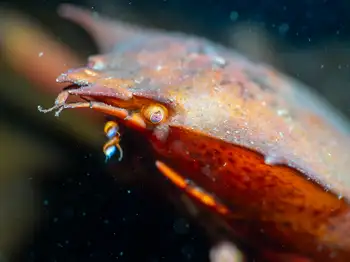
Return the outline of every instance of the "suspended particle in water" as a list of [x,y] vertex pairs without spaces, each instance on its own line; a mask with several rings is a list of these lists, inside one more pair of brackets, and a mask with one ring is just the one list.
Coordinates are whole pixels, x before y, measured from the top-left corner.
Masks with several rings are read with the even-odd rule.
[[284,35],[288,33],[287,32],[289,31],[289,25],[285,23],[283,23],[278,27],[278,31],[280,35]]
[[234,22],[238,20],[239,16],[238,12],[234,11],[231,11],[230,16],[230,20]]
[[242,256],[242,255],[238,249],[232,244],[228,242],[223,242],[211,249],[210,254],[210,261],[213,262],[239,262],[243,261]]

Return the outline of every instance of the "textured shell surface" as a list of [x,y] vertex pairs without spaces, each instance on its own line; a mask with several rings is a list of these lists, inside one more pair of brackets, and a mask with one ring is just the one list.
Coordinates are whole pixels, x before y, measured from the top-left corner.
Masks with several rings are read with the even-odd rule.
[[101,86],[111,91],[102,93],[123,100],[131,100],[133,96],[144,97],[154,101],[164,103],[173,109],[167,122],[155,129],[155,132],[165,131],[161,139],[167,138],[164,126],[179,126],[192,130],[196,130],[213,137],[257,151],[264,155],[267,164],[285,164],[299,170],[315,181],[337,194],[341,198],[350,199],[350,178],[348,174],[350,166],[350,155],[348,151],[350,147],[350,127],[346,120],[326,102],[300,82],[284,75],[268,65],[249,60],[235,51],[202,38],[176,33],[163,32],[154,30],[139,30],[135,33],[123,25],[115,23],[119,37],[112,49],[105,48],[105,54],[90,57],[88,67],[71,70],[58,78],[60,82],[71,82],[85,86],[75,93],[88,92],[85,88]]

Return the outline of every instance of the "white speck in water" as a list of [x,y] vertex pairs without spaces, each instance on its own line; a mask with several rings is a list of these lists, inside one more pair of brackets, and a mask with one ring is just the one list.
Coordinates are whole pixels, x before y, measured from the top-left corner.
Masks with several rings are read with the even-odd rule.
[[45,54],[42,52],[41,52],[37,55],[40,57],[41,57]]
[[173,226],[174,230],[177,234],[187,234],[189,229],[189,225],[186,220],[182,219],[178,219],[174,222]]
[[230,14],[230,20],[234,22],[238,20],[239,16],[239,13],[235,11],[232,11]]
[[232,244],[228,242],[224,242],[211,249],[210,254],[210,261],[213,262],[229,262],[242,261],[242,255],[238,249]]
[[278,28],[279,34],[281,35],[285,35],[289,30],[289,25],[285,23],[281,24]]

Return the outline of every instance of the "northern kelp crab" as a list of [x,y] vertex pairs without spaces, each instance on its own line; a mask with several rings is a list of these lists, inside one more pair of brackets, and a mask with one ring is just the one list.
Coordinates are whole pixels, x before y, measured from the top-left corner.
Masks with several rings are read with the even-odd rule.
[[[350,126],[331,108],[301,85],[266,65],[256,64],[235,52],[206,40],[179,34],[137,29],[105,19],[94,20],[88,12],[68,6],[64,11],[65,16],[78,22],[106,40],[99,39],[102,48],[107,54],[91,57],[86,67],[71,70],[59,76],[58,81],[70,83],[68,87],[59,94],[53,107],[47,110],[38,107],[43,112],[56,111],[57,115],[64,109],[90,108],[115,117],[117,122],[138,130],[151,144],[158,160],[155,164],[162,173],[189,196],[199,206],[217,217],[230,231],[233,237],[256,249],[265,249],[271,252],[296,254],[314,261],[348,261],[350,257],[350,237],[347,233],[350,228],[350,180],[349,175],[350,155],[348,155]],[[109,140],[103,149],[108,159],[114,153],[120,138],[116,122],[107,122],[105,131]],[[82,101],[71,103],[66,102],[70,96],[79,96]]]

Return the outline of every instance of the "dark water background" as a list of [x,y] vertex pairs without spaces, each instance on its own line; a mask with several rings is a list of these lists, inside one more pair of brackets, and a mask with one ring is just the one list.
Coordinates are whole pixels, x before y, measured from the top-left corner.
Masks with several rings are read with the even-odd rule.
[[[53,116],[43,116],[36,112],[35,107],[38,103],[50,103],[54,95],[48,100],[39,99],[34,84],[13,71],[0,57],[0,91],[1,140],[0,147],[0,251],[4,261],[46,261],[50,262],[87,261],[139,261],[148,262],[193,261],[208,261],[209,244],[200,227],[182,216],[166,201],[150,190],[142,183],[125,183],[118,180],[118,172],[135,172],[128,161],[118,164],[114,162],[114,177],[110,175],[110,167],[106,167],[100,148],[94,146],[78,135],[67,131],[57,122],[48,122]],[[346,115],[350,116],[349,98],[350,92],[349,86],[350,2],[337,0],[300,1],[276,0],[257,1],[249,0],[219,0],[205,1],[185,0],[109,1],[75,1],[74,4],[82,5],[112,16],[117,12],[119,18],[140,24],[198,34],[228,45],[236,46],[230,33],[241,25],[249,32],[249,27],[262,29],[264,39],[270,43],[271,48],[255,52],[261,42],[252,43],[252,53],[280,67],[283,71],[306,82]],[[12,7],[34,18],[53,34],[59,42],[66,43],[82,57],[97,53],[96,47],[87,33],[77,26],[58,18],[55,11],[60,1],[16,1],[1,2],[4,7]],[[257,40],[244,33],[237,39]],[[132,144],[132,135],[128,135],[125,144]],[[126,153],[132,155],[133,149],[126,149]],[[141,163],[154,160],[144,158]],[[27,43],[22,43],[24,49]]]

